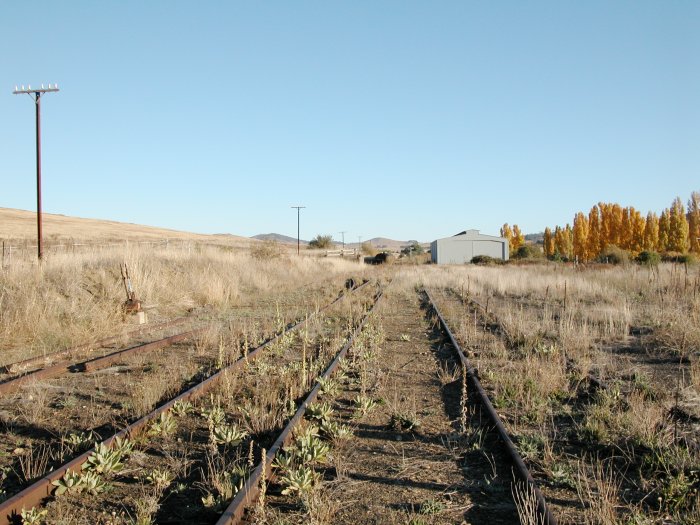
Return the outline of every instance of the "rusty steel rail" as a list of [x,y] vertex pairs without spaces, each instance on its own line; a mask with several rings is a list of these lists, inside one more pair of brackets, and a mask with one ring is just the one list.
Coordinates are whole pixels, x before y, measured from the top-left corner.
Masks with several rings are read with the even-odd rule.
[[[265,467],[263,473],[263,462],[259,463],[246,481],[243,487],[236,495],[228,507],[216,523],[216,525],[234,525],[240,523],[248,506],[257,500],[260,490],[260,482],[262,478],[269,479],[272,471],[272,464],[278,452],[291,441],[293,429],[301,422],[308,406],[316,400],[321,389],[321,384],[317,383],[302,403],[294,415],[282,431],[274,443],[267,452],[264,463]],[[327,379],[334,373],[349,350],[353,346],[355,339],[361,332],[369,318],[379,303],[383,295],[380,290],[372,307],[365,315],[361,322],[326,370],[319,379]]]
[[424,289],[431,307],[437,316],[440,324],[456,351],[465,370],[469,380],[477,392],[481,402],[501,439],[518,475],[534,492],[537,502],[537,511],[540,518],[544,520],[547,525],[557,525],[556,519],[547,505],[543,496],[530,472],[512,441],[500,417],[497,413],[479,380],[477,375],[443,317],[432,298],[428,290]]
[[[164,348],[203,333],[208,328],[199,328],[151,342],[116,351],[97,358],[76,362],[63,361],[47,367],[28,372],[0,383],[0,395],[11,393],[16,391],[23,386],[34,381],[48,379],[72,372],[88,372],[107,367],[135,353],[143,353]],[[348,291],[352,292],[359,289],[369,282],[366,281]],[[345,296],[344,292],[326,308]]]
[[[221,369],[208,378],[162,405],[153,411],[103,441],[103,445],[110,446],[115,439],[132,439],[144,431],[149,423],[164,413],[169,411],[176,402],[197,399],[211,390],[229,373],[243,366],[258,357],[266,348],[279,340],[286,334],[299,328],[324,311],[346,298],[350,294],[344,293],[322,308],[310,314],[305,318],[288,327],[250,352],[246,357],[242,357],[230,365]],[[94,447],[65,464],[57,468],[31,485],[0,504],[0,525],[10,525],[15,522],[20,515],[23,508],[27,509],[37,506],[46,498],[51,496],[55,488],[51,483],[61,478],[69,470],[78,471],[96,449]],[[349,291],[354,292],[364,287],[370,282],[367,281]]]
[[71,372],[86,372],[109,366],[131,354],[151,351],[163,348],[174,344],[199,334],[206,329],[200,328],[147,343],[110,353],[104,356],[80,362],[63,362],[27,373],[0,383],[0,395],[14,392],[26,384],[39,380],[48,379]]
[[126,331],[119,335],[112,336],[92,343],[86,343],[66,349],[8,364],[0,366],[0,371],[8,373],[17,373],[32,367],[46,364],[54,360],[70,356],[77,353],[103,347],[118,342],[124,337],[128,337],[148,331],[154,331],[172,327],[182,324],[189,320],[186,316],[169,321],[163,322],[148,326],[143,326],[133,330]]

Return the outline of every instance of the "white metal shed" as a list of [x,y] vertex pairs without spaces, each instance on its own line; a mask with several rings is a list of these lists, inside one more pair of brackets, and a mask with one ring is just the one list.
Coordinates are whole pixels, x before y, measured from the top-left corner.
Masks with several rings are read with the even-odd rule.
[[451,237],[436,240],[431,243],[431,258],[433,263],[440,264],[460,264],[469,263],[474,256],[485,255],[496,259],[509,260],[509,244],[507,238],[480,234],[478,230],[473,229],[464,231]]

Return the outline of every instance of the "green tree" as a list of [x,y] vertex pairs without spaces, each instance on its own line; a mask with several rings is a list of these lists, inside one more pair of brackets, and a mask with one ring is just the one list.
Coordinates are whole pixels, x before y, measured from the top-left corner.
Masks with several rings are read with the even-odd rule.
[[333,241],[331,235],[322,235],[318,234],[314,239],[309,242],[309,249],[327,249],[333,246]]

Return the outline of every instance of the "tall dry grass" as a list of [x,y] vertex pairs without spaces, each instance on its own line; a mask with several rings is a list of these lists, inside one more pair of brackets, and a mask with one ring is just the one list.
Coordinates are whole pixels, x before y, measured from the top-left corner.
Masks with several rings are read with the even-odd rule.
[[193,308],[206,307],[211,315],[220,317],[236,306],[270,301],[301,288],[315,286],[321,281],[358,272],[360,268],[356,262],[345,259],[282,256],[267,260],[254,257],[246,250],[190,244],[157,248],[134,245],[74,253],[55,254],[47,258],[40,267],[34,264],[17,262],[0,270],[0,364],[7,363],[112,335],[124,326],[121,309],[125,296],[119,268],[120,263],[126,262],[138,297],[148,306],[151,318],[164,318],[183,315]]

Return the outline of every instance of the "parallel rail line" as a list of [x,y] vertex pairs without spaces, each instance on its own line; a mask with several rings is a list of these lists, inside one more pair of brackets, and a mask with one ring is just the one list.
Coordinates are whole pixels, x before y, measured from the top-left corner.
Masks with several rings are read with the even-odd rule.
[[538,519],[542,519],[547,525],[557,525],[557,520],[549,508],[544,497],[510,437],[506,428],[479,380],[476,371],[467,358],[434,301],[428,290],[424,290],[431,307],[438,318],[440,325],[449,338],[451,344],[455,349],[459,357],[462,366],[465,370],[469,381],[476,391],[480,401],[494,426],[519,477],[533,492],[537,501]]
[[95,342],[81,344],[73,347],[43,355],[30,358],[20,361],[0,366],[0,371],[8,373],[19,373],[30,368],[49,364],[53,361],[71,356],[75,354],[91,350],[113,344],[119,341],[124,337],[128,337],[146,332],[151,332],[180,325],[189,320],[186,316],[172,320],[147,326],[143,326],[133,330],[126,331],[121,334],[112,336]]
[[[133,439],[147,429],[148,424],[162,414],[168,412],[177,403],[197,399],[210,391],[229,373],[240,368],[259,357],[265,349],[277,342],[288,333],[298,329],[324,311],[348,297],[350,293],[344,293],[322,308],[310,314],[305,318],[288,327],[250,352],[233,363],[221,369],[203,381],[177,396],[105,440],[101,444],[110,447],[116,439]],[[56,480],[61,479],[68,470],[79,471],[81,467],[95,450],[94,447],[52,471],[31,485],[0,504],[0,525],[8,525],[16,522],[22,510],[37,506],[46,498],[51,496],[55,487],[51,484]],[[368,285],[369,281],[365,282],[353,288],[349,292],[354,292]],[[318,394],[317,387],[313,390]]]
[[[0,383],[0,396],[15,392],[23,386],[39,380],[47,379],[70,373],[94,371],[109,366],[135,354],[140,354],[161,349],[175,344],[196,336],[206,331],[207,327],[203,327],[172,335],[161,339],[112,352],[97,358],[78,361],[61,361],[43,368],[36,369],[6,380]],[[48,356],[34,358],[6,366],[6,369],[16,369],[21,367],[28,368],[30,363],[37,364],[50,357],[60,357],[77,353],[82,350],[88,350],[100,344],[108,344],[119,339],[117,336],[91,345],[83,345],[71,349],[53,353]],[[187,318],[182,318],[168,323],[164,323],[152,328],[156,330],[183,323]],[[351,290],[354,291],[367,283],[363,283]]]
[[[215,525],[235,525],[242,522],[246,510],[259,496],[261,479],[271,479],[273,462],[280,450],[290,442],[294,428],[302,421],[307,408],[317,399],[321,389],[321,384],[317,383],[299,407],[291,419],[279,435],[274,443],[267,452],[263,469],[263,462],[258,463],[255,469],[248,478],[244,486],[236,495],[228,507]],[[358,326],[326,370],[319,379],[328,379],[333,375],[352,346],[384,294],[379,292],[371,309],[367,312]]]

